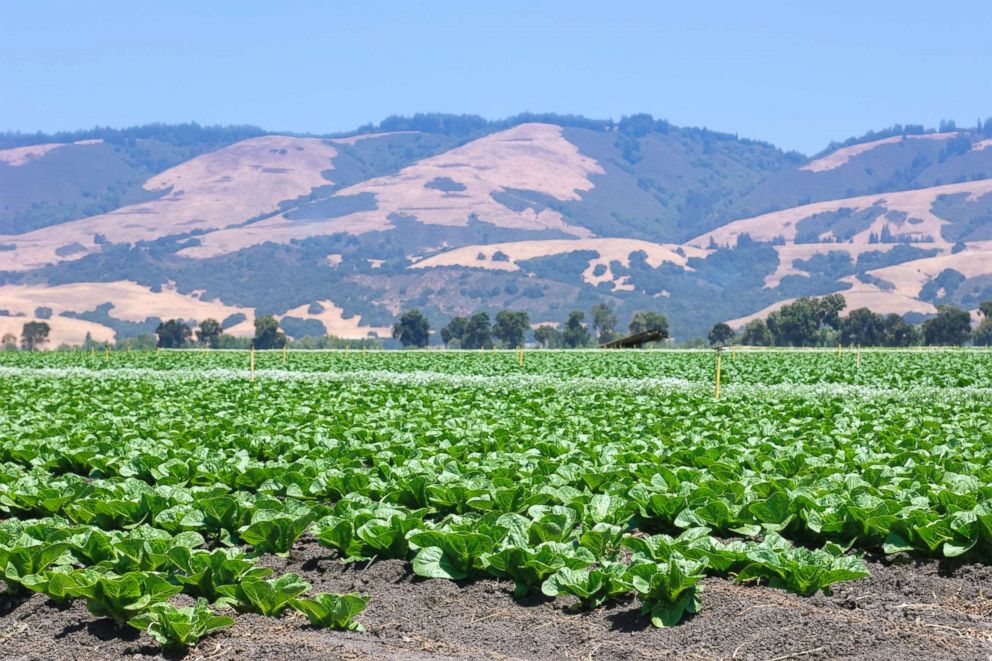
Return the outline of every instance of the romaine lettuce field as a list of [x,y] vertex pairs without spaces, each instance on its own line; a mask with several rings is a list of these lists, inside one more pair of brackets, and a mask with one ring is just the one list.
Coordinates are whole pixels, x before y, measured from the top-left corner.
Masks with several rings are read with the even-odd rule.
[[721,355],[721,397],[714,398],[715,354],[689,351],[385,352],[259,352],[250,371],[248,352],[76,353],[0,353],[0,568],[6,588],[0,607],[0,653],[6,658],[83,658],[186,653],[191,658],[632,658],[987,658],[992,649],[992,351],[727,351]]

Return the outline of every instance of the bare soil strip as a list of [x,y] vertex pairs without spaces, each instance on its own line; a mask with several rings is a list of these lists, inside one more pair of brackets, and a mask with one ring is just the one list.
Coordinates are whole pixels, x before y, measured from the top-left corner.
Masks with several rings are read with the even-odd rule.
[[[288,559],[268,557],[261,562],[280,572],[297,571],[319,591],[358,592],[373,596],[368,608],[358,619],[368,628],[364,634],[313,629],[300,615],[277,618],[239,614],[233,628],[206,638],[185,659],[268,659],[301,661],[311,659],[531,659],[540,660],[729,659],[769,661],[835,659],[921,659],[988,659],[992,653],[992,567],[933,561],[867,559],[871,577],[839,585],[833,595],[804,598],[765,587],[737,585],[724,579],[706,579],[701,613],[671,629],[656,629],[641,615],[636,601],[619,602],[590,613],[570,613],[567,599],[549,600],[538,594],[514,601],[511,583],[488,580],[461,582],[420,579],[401,561],[343,564],[311,538],[301,541]],[[38,594],[25,601],[0,601],[0,659],[51,659],[166,658],[148,637],[90,615],[79,601],[62,610]]]

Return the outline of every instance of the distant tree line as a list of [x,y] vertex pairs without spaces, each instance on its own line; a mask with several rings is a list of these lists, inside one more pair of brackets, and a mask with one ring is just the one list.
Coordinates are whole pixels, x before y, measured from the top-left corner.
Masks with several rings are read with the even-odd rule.
[[[523,311],[502,310],[492,318],[488,312],[478,312],[468,317],[454,316],[440,330],[440,338],[446,347],[456,349],[488,349],[497,347],[514,348],[524,346],[531,331],[531,325],[528,313]],[[572,310],[559,329],[549,324],[540,325],[532,331],[533,340],[543,348],[579,348],[608,343],[618,337],[617,329],[618,317],[610,305],[601,302],[590,309],[590,321],[586,323],[586,313],[581,310]],[[393,337],[404,347],[426,348],[430,342],[431,325],[428,319],[419,308],[404,311],[393,327]],[[669,337],[668,321],[664,315],[651,311],[639,311],[634,314],[626,328],[630,334],[656,330],[664,340]]]
[[845,298],[838,293],[819,298],[803,297],[774,311],[765,319],[753,319],[745,325],[739,337],[726,323],[715,324],[708,337],[711,346],[726,346],[736,343],[749,346],[771,346],[808,347],[844,345],[849,346],[905,347],[923,344],[930,346],[960,346],[970,342],[980,346],[992,346],[992,301],[985,301],[978,307],[982,321],[973,332],[970,312],[951,305],[938,306],[936,315],[917,325],[910,324],[901,316],[895,313],[883,315],[864,307],[851,310],[844,318],[839,315],[846,306]]
[[[724,321],[714,325],[707,338],[713,348],[732,345],[804,347],[847,346],[909,347],[918,345],[939,346],[960,346],[970,342],[977,346],[992,346],[992,299],[981,303],[978,310],[980,322],[974,331],[970,312],[951,305],[938,306],[936,315],[915,326],[897,314],[880,314],[862,306],[841,317],[847,301],[839,293],[822,297],[802,297],[777,309],[764,319],[751,319],[738,334]],[[440,330],[440,339],[448,348],[465,349],[515,348],[525,345],[529,335],[543,348],[579,348],[608,343],[618,338],[618,316],[610,305],[601,302],[591,307],[588,324],[584,310],[572,310],[559,328],[547,323],[532,329],[527,311],[502,310],[492,318],[487,312],[452,317]],[[177,318],[159,323],[154,335],[120,339],[114,348],[130,349],[198,347],[228,349],[278,349],[290,345],[304,349],[381,347],[378,338],[351,340],[329,336],[291,341],[273,315],[263,315],[254,319],[255,333],[250,339],[225,334],[221,322],[208,318],[196,325]],[[392,335],[403,347],[426,347],[430,342],[431,324],[420,309],[405,310],[393,326]],[[10,332],[0,338],[2,351],[37,351],[47,344],[51,328],[47,321],[31,321],[24,323],[20,339]],[[667,317],[656,311],[638,311],[630,318],[626,332],[633,334],[656,330],[664,341],[670,337]],[[110,344],[95,342],[87,333],[84,350]],[[46,308],[39,308],[35,315],[44,319]]]
[[114,144],[133,144],[136,140],[147,139],[154,139],[174,145],[186,147],[206,143],[216,143],[229,144],[242,140],[267,134],[268,132],[258,127],[248,125],[212,126],[202,126],[193,122],[177,124],[155,123],[119,129],[98,126],[91,129],[58,132],[50,134],[41,132],[25,133],[14,131],[0,132],[0,149],[4,149],[50,143],[63,143],[97,139]]

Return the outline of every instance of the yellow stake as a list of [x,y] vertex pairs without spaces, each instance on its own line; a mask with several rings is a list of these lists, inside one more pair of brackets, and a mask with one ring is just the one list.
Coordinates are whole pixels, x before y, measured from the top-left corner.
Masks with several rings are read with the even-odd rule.
[[109,358],[109,345],[105,345],[104,358],[106,360],[110,359]]
[[716,360],[716,368],[715,391],[715,399],[719,401],[720,393],[721,369],[721,353],[718,349]]
[[250,382],[254,382],[255,360],[255,351],[253,345],[250,349],[250,358],[249,362],[250,372]]
[[519,367],[523,367],[523,349],[521,346],[518,350],[518,355]]
[[861,358],[861,348],[860,343],[857,347],[856,362],[856,368],[860,370]]
[[841,353],[841,345],[842,344],[838,343],[837,350],[837,354],[840,355]]

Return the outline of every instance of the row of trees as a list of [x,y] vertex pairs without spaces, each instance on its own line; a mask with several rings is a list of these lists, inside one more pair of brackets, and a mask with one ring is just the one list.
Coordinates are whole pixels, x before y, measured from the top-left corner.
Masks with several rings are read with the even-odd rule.
[[847,306],[843,295],[834,294],[820,298],[803,297],[768,315],[767,319],[755,319],[746,324],[739,338],[726,323],[715,324],[708,337],[711,346],[725,346],[735,343],[751,346],[835,346],[839,344],[850,346],[908,347],[923,344],[934,346],[959,346],[972,341],[975,345],[992,346],[992,300],[981,303],[979,310],[982,321],[973,333],[971,316],[968,311],[949,305],[938,306],[937,314],[918,326],[911,325],[899,314],[879,314],[867,308],[855,309],[842,318],[839,313]]
[[[858,308],[841,318],[846,302],[842,295],[834,294],[820,298],[803,297],[773,312],[765,319],[755,319],[747,323],[739,336],[727,323],[716,323],[707,338],[711,346],[728,346],[735,343],[751,346],[824,346],[849,345],[899,347],[926,345],[960,346],[971,341],[976,345],[992,346],[992,299],[979,305],[980,325],[972,332],[970,312],[950,305],[939,306],[937,314],[918,326],[911,325],[898,314],[879,314],[867,308]],[[440,331],[441,340],[450,348],[483,349],[499,346],[510,348],[524,346],[531,323],[527,312],[503,310],[497,313],[493,322],[487,312],[480,312],[468,317],[455,316]],[[609,305],[600,303],[591,308],[591,324],[582,310],[572,310],[560,330],[551,325],[542,325],[533,330],[533,339],[544,348],[578,348],[610,342],[617,337],[618,317]],[[241,348],[247,340],[224,334],[221,323],[214,319],[203,320],[195,329],[183,320],[171,319],[159,324],[156,330],[156,346],[164,348],[179,348],[192,345],[214,348]],[[393,336],[405,347],[427,347],[430,339],[430,322],[418,308],[403,313],[393,328]],[[277,349],[288,345],[289,339],[271,314],[255,318],[255,334],[248,344],[258,349]],[[627,327],[630,334],[657,330],[664,339],[669,337],[668,321],[664,315],[651,311],[639,311],[633,315]],[[51,328],[46,321],[30,321],[23,325],[19,348],[29,351],[40,349],[47,343]],[[304,348],[325,348],[337,346],[336,338],[316,338]],[[9,351],[18,349],[18,337],[8,332],[2,338],[2,350]]]
[[[289,339],[279,328],[278,321],[271,315],[264,315],[254,319],[255,335],[250,344],[257,349],[278,349],[287,345]],[[159,324],[155,332],[157,339],[157,346],[163,348],[180,348],[193,344],[194,329],[183,320],[171,319]],[[225,344],[225,336],[220,322],[214,319],[206,319],[195,329],[196,345],[203,347],[220,348]]]
[[[480,312],[467,317],[455,316],[440,331],[441,339],[448,348],[483,349],[498,346],[509,348],[524,346],[530,327],[528,312],[504,310],[496,313],[494,321],[487,312]],[[580,309],[571,311],[560,330],[551,325],[542,325],[533,330],[533,339],[544,348],[578,348],[609,342],[617,338],[618,317],[611,306],[601,303],[592,307],[590,324],[586,322],[586,313]],[[418,308],[404,312],[393,326],[393,336],[405,347],[425,347],[429,345],[431,329],[429,320]],[[641,311],[634,314],[628,325],[628,333],[659,331],[663,339],[669,337],[669,325],[665,316],[653,311]]]
[[[279,327],[279,322],[270,314],[255,319],[255,335],[251,339],[224,334],[221,323],[215,319],[207,319],[197,324],[178,319],[172,319],[159,323],[154,334],[145,334],[118,339],[115,343],[95,341],[88,332],[80,348],[85,350],[109,348],[117,350],[148,350],[156,347],[167,348],[199,347],[221,349],[246,349],[251,346],[260,349],[278,349],[288,345],[303,349],[381,348],[381,341],[375,338],[356,339],[344,339],[331,336],[317,337],[307,337],[291,342],[288,337]],[[0,351],[32,351],[42,349],[48,342],[51,329],[46,321],[31,321],[24,324],[20,340],[13,333],[5,333],[0,340]],[[60,345],[57,350],[67,350],[78,348],[68,345]]]

